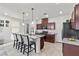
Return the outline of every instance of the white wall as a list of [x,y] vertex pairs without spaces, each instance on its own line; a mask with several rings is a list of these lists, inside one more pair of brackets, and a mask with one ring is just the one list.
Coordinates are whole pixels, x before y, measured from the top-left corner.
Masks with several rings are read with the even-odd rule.
[[[55,22],[56,23],[55,26],[56,24],[55,28],[56,26],[55,30],[51,30],[51,32],[49,29],[50,33],[51,33],[55,32],[56,34],[55,38],[56,40],[54,41],[59,42],[63,41],[62,40],[62,32],[63,26],[63,22],[66,22],[66,20],[70,19],[70,15],[64,15],[66,16],[62,16],[53,18],[49,18],[48,21],[51,22]],[[39,21],[38,21],[39,23],[41,22]]]
[[0,26],[0,40],[4,40],[6,42],[10,41],[11,37],[11,32],[20,32],[20,20],[18,19],[7,16],[7,17],[3,15],[0,15],[0,20],[9,20],[10,24],[9,22],[9,27],[5,27],[5,26],[1,28]]

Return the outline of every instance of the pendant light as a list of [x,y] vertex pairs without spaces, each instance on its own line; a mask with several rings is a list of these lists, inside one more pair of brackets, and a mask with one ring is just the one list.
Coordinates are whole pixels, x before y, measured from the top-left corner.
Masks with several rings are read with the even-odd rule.
[[23,11],[22,15],[23,13],[23,20],[22,25],[24,26],[25,25],[24,22],[24,15],[25,13]]
[[24,18],[25,12],[22,12],[23,18],[22,22],[23,30],[24,35],[25,33],[25,27]]
[[44,13],[44,18],[48,18],[48,14],[46,13]]
[[30,24],[34,24],[33,15],[34,8],[32,8],[32,23]]

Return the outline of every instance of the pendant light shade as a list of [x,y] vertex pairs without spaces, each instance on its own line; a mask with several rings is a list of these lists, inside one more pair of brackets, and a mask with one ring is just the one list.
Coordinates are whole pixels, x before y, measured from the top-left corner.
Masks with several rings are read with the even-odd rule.
[[25,13],[23,11],[22,15],[23,13],[23,20],[22,25],[24,26],[25,25],[24,22],[24,15]]
[[46,13],[44,13],[44,18],[48,18],[48,14]]
[[26,24],[22,23],[23,26]]
[[32,8],[32,23],[30,24],[34,24],[33,16],[35,16],[33,14],[34,8]]

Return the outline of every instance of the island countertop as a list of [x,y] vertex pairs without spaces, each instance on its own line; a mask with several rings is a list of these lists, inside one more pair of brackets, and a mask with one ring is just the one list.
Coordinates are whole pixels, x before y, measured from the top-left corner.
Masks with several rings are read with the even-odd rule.
[[23,34],[21,35],[27,36],[27,35],[32,38],[36,39],[42,37],[46,36],[41,34],[40,35],[38,34],[26,34],[20,33],[18,34]]
[[35,40],[39,38],[46,36],[44,35],[35,35],[37,34],[33,35],[28,34],[29,38],[35,39]]
[[70,41],[69,38],[64,38],[62,41],[62,43],[70,44],[79,46],[79,40],[75,39],[75,41]]

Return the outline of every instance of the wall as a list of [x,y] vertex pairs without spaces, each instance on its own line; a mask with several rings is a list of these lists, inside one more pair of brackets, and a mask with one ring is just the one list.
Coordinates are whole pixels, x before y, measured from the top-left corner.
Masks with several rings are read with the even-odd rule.
[[[12,40],[11,36],[11,32],[18,32],[19,34],[20,30],[20,23],[19,19],[10,17],[8,16],[0,15],[0,20],[9,20],[10,24],[9,22],[9,27],[5,27],[4,25],[4,27],[0,27],[0,40],[4,40],[4,42],[9,42],[10,40],[11,38]],[[7,39],[6,40],[6,38],[7,38]]]
[[[54,30],[47,30],[51,33],[53,33],[53,31],[56,35],[55,39],[57,39],[54,41],[58,42],[61,42],[62,40],[62,34],[63,26],[63,22],[64,22],[69,19],[70,19],[70,16],[68,15],[64,15],[66,16],[62,16],[53,18],[49,18],[49,22],[55,22],[56,23],[55,26],[56,24],[56,29]],[[37,31],[41,31],[43,30],[39,30]],[[39,21],[38,21],[39,23],[41,22]]]

